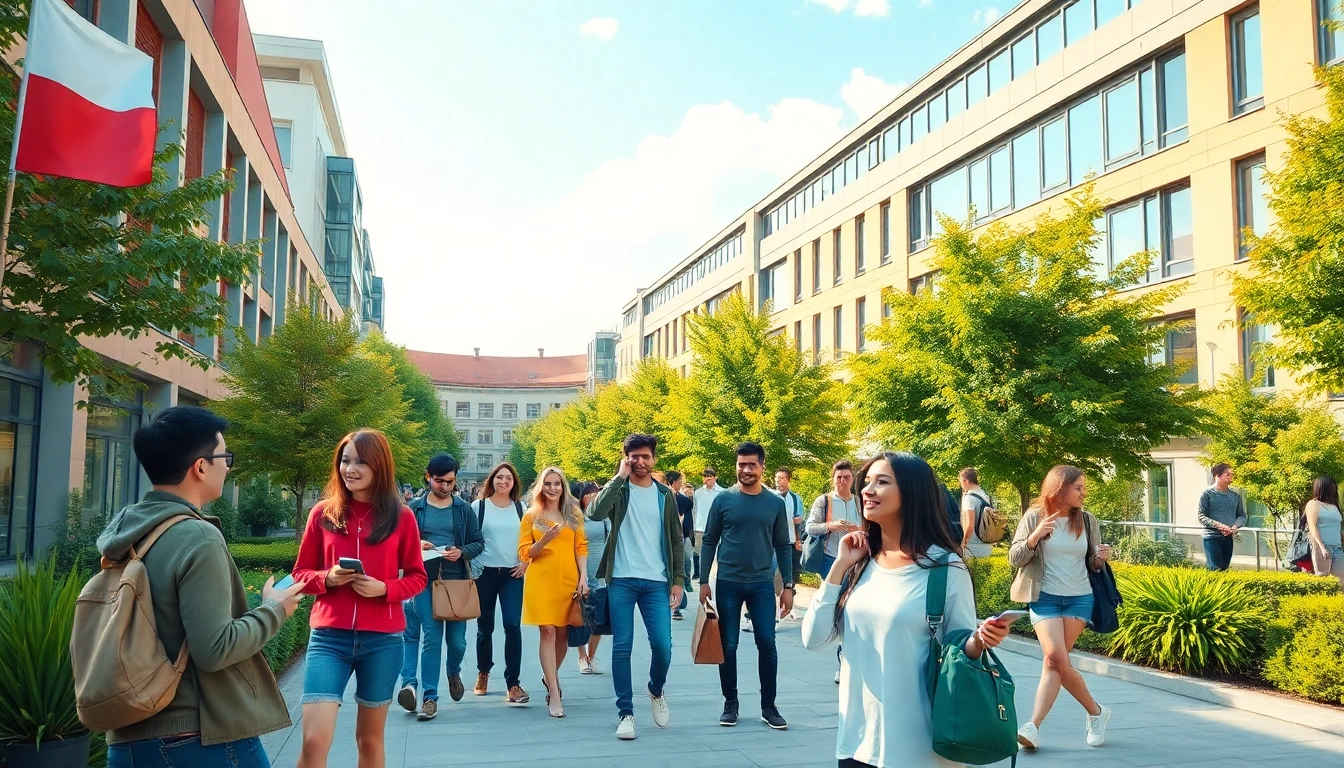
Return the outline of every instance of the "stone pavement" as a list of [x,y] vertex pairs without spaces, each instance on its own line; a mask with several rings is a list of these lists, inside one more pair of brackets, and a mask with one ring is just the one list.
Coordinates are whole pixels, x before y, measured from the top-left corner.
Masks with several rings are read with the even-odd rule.
[[[742,721],[733,729],[716,724],[721,705],[716,667],[691,664],[688,646],[693,623],[689,611],[687,620],[673,623],[673,664],[666,690],[673,720],[666,731],[653,726],[647,699],[638,693],[647,680],[648,650],[638,621],[634,655],[638,739],[626,743],[615,739],[616,714],[610,674],[580,677],[572,650],[561,672],[566,718],[554,719],[547,715],[536,652],[537,629],[524,627],[523,686],[534,696],[531,705],[513,708],[504,703],[501,676],[493,677],[490,696],[474,697],[474,626],[468,629],[469,647],[462,674],[468,690],[461,703],[447,698],[445,681],[438,719],[423,724],[394,704],[389,715],[386,739],[388,768],[463,765],[522,766],[544,761],[546,768],[623,766],[732,767],[833,766],[837,703],[834,651],[812,653],[803,648],[797,622],[781,625],[778,643],[780,658],[778,705],[790,729],[776,733],[759,721],[755,651],[751,635],[743,634],[739,657]],[[1097,699],[1114,709],[1106,746],[1093,750],[1084,743],[1084,711],[1063,691],[1042,731],[1043,749],[1018,755],[1022,768],[1051,768],[1082,765],[1244,768],[1269,765],[1344,766],[1344,738],[1268,717],[1260,716],[1088,673],[1087,682]],[[281,681],[296,727],[262,737],[276,768],[294,768],[299,754],[302,659]],[[1006,651],[1000,656],[1016,680],[1019,717],[1029,717],[1040,666],[1040,660]],[[355,768],[353,679],[341,712],[329,764],[333,768]],[[604,638],[598,657],[604,671],[609,667],[610,638]],[[496,631],[496,659],[502,659],[502,634]]]

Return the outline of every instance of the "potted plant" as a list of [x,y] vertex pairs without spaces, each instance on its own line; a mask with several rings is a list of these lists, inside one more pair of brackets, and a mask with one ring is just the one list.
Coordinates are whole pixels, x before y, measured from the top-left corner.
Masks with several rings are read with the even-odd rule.
[[82,768],[88,763],[90,734],[78,719],[69,646],[76,602],[83,583],[78,571],[58,574],[54,559],[34,569],[21,560],[13,577],[0,583],[0,691],[0,754],[4,755],[9,768]]

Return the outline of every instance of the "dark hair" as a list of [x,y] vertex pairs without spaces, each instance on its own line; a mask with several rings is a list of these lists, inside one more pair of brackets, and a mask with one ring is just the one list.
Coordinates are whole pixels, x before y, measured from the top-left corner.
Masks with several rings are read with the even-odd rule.
[[1212,466],[1210,472],[1215,479],[1223,474],[1232,468],[1230,464],[1221,462]]
[[702,476],[717,476],[717,470],[712,466],[706,466],[702,473]]
[[515,467],[511,463],[504,461],[495,466],[480,485],[477,495],[477,499],[486,499],[493,495],[495,478],[502,470],[507,470],[511,473],[513,480],[513,485],[510,491],[510,499],[515,502],[520,501],[522,492],[521,487],[521,478]]
[[1327,475],[1323,475],[1316,478],[1313,483],[1312,498],[1319,502],[1327,504],[1338,505],[1338,490],[1336,482],[1332,476]]
[[590,494],[600,491],[601,487],[596,482],[590,481],[577,481],[571,484],[572,494],[579,504],[581,509],[586,512],[586,502],[583,500]]
[[368,543],[374,544],[384,541],[396,531],[403,506],[399,488],[395,480],[396,473],[391,448],[385,436],[379,430],[361,429],[346,435],[335,449],[331,475],[323,494],[321,525],[328,530],[347,533],[346,519],[349,515],[353,494],[346,488],[341,470],[343,452],[347,445],[353,445],[361,463],[370,467],[374,475],[370,491],[373,519]]
[[656,457],[657,453],[657,438],[651,434],[639,433],[631,433],[623,440],[623,453],[627,456],[634,451],[643,448],[648,448],[652,454]]
[[978,473],[975,468],[968,467],[961,470],[959,474],[959,478],[973,484],[979,484]]
[[792,477],[792,471],[787,467],[782,466],[776,469],[775,474],[784,473],[791,481]]
[[670,470],[665,473],[665,480],[667,485],[671,485],[682,479],[682,473],[674,470]]
[[227,430],[227,421],[206,408],[195,406],[172,406],[162,411],[148,424],[138,429],[133,438],[134,451],[141,466],[154,485],[176,485],[184,480],[188,470],[201,458],[214,454],[221,434]]
[[766,458],[765,449],[756,442],[745,441],[738,444],[735,450],[737,456],[745,456],[752,455],[758,457],[760,463],[764,466]]
[[[851,463],[848,459],[842,459],[834,464],[832,468],[832,475],[837,471],[844,470],[848,470],[853,471],[853,467]],[[867,463],[871,464],[871,460]]]
[[430,477],[439,477],[450,473],[454,473],[460,470],[460,465],[456,458],[449,454],[445,453],[440,453],[432,456],[427,465],[426,472]]
[[[901,532],[897,547],[921,568],[931,568],[935,563],[926,556],[929,549],[935,545],[951,553],[959,551],[960,545],[956,542],[949,523],[946,505],[946,496],[931,467],[925,460],[911,453],[884,451],[866,462],[857,473],[856,488],[864,488],[868,474],[876,462],[884,459],[892,469],[900,499]],[[851,568],[844,578],[845,587],[837,603],[836,624],[838,629],[846,601],[868,565],[884,547],[881,526],[866,517],[863,524],[868,540],[869,556]],[[966,568],[963,562],[958,567]]]

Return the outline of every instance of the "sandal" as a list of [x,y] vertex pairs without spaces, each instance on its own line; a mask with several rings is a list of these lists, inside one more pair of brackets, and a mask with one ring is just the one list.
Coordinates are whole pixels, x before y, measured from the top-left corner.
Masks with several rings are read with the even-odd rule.
[[[551,697],[544,676],[542,680],[543,686],[548,692],[545,698],[548,708],[548,712],[551,717],[558,718],[564,718],[564,713],[562,705],[558,709],[550,707],[551,701]],[[563,697],[563,691],[557,680],[557,689],[561,698]]]

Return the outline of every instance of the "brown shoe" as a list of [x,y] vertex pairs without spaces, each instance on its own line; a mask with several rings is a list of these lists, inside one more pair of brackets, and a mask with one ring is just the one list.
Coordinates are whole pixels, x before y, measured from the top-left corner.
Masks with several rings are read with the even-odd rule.
[[476,696],[485,696],[488,692],[488,683],[489,677],[488,673],[483,672],[479,672],[477,678],[473,691]]
[[455,701],[460,701],[464,693],[464,686],[462,681],[460,675],[450,675],[448,678],[448,685],[451,698]]
[[427,721],[433,719],[437,714],[437,702],[433,700],[425,699],[417,715],[417,721]]
[[530,696],[519,685],[513,685],[508,690],[507,700],[509,704],[527,704],[530,700]]

